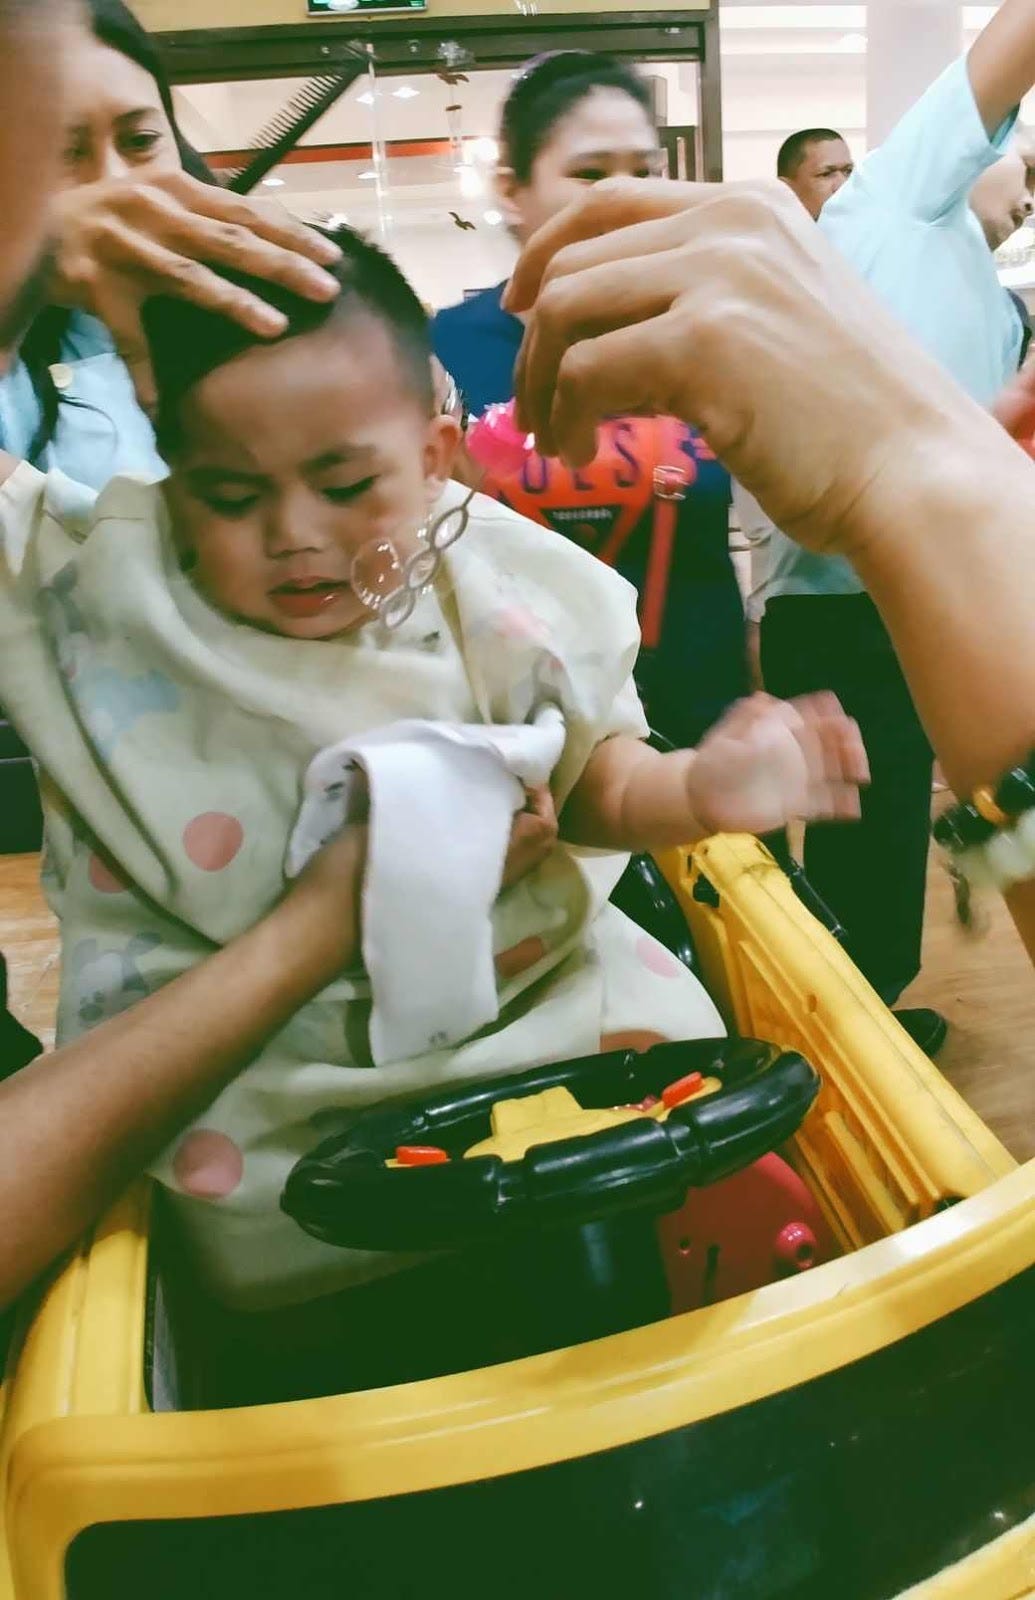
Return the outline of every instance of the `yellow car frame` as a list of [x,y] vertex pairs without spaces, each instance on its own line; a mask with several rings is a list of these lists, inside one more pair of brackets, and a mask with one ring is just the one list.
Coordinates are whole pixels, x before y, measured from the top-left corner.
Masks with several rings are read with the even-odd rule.
[[[767,1552],[809,1499],[773,1471],[774,1493],[744,1503],[743,1558],[736,1587],[707,1587],[695,1450],[715,1483],[728,1462],[767,1439],[768,1414],[790,1455],[812,1394],[834,1415],[859,1384],[872,1396],[914,1351],[911,1384],[925,1388],[925,1364],[991,1348],[997,1406],[1013,1391],[1015,1412],[1033,1392],[1015,1347],[993,1348],[996,1327],[1011,1337],[1032,1310],[1035,1255],[1035,1162],[1021,1169],[901,1030],[756,840],[723,837],[661,861],[691,926],[710,990],[738,1031],[797,1049],[822,1070],[824,1088],[791,1153],[846,1253],[837,1260],[746,1296],[570,1350],[397,1388],[230,1412],[151,1411],[144,1387],[150,1209],[147,1185],[135,1186],[50,1282],[19,1341],[4,1390],[0,1449],[5,1490],[0,1600],[53,1600],[152,1592],[167,1563],[182,1559],[193,1596],[286,1593],[283,1538],[319,1545],[337,1517],[350,1554],[333,1594],[510,1593],[506,1571],[527,1568],[544,1506],[559,1506],[558,1526],[541,1530],[543,1600],[569,1594],[579,1570],[598,1595],[624,1597],[639,1572],[638,1594],[754,1600],[757,1595],[872,1600],[906,1592],[936,1600],[1017,1600],[1035,1593],[1035,1450],[996,1501],[950,1536],[912,1510],[896,1531],[871,1468],[863,1503],[843,1508],[867,1521],[885,1564],[839,1571],[837,1554],[804,1536],[796,1569]],[[651,1559],[651,1535],[605,1562],[615,1464],[626,1492],[651,1450],[659,1453],[648,1494],[632,1488],[622,1514],[658,1531],[672,1492],[700,1542],[675,1579]],[[236,1589],[212,1554],[215,1533],[230,1547],[259,1544],[268,1578]],[[588,1474],[601,1516],[591,1539],[574,1508]],[[978,1405],[946,1471],[963,1473],[980,1444],[973,1429]],[[870,1400],[867,1415],[895,1480],[894,1437]],[[1005,1407],[987,1421],[1004,1441],[1017,1430]],[[317,1600],[325,1593],[300,1574],[299,1594]],[[466,1589],[456,1576],[469,1559],[478,1578]],[[394,1588],[378,1588],[383,1568],[395,1571]],[[866,1448],[832,1433],[831,1448]],[[748,1429],[730,1445],[722,1427]]]

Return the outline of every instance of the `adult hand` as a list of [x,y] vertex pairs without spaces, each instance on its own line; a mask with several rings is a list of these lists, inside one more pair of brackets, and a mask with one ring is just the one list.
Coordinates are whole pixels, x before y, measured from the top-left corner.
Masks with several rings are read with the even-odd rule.
[[855,820],[860,814],[859,787],[869,782],[868,762],[856,722],[847,717],[835,695],[822,692],[785,703],[760,693],[735,705],[700,743],[688,768],[687,793],[692,815],[704,833],[731,832],[768,833],[797,820]]
[[517,374],[520,422],[535,432],[540,450],[580,465],[593,456],[595,424],[606,414],[672,413],[699,427],[725,464],[781,528],[815,550],[849,553],[908,506],[916,466],[939,447],[947,414],[960,406],[969,422],[970,406],[838,257],[793,195],[780,183],[709,185],[612,179],[599,185],[535,236],[521,256],[505,302],[511,311],[531,311]]
[[526,808],[515,817],[504,867],[503,887],[508,888],[534,870],[545,861],[556,844],[558,836],[558,822],[552,795],[548,787],[542,786],[529,791]]
[[1022,444],[1029,454],[1034,454],[1033,445],[1035,438],[1035,357],[1030,357],[1012,382],[1001,392],[992,408],[992,414],[1002,425],[1012,437]]
[[231,317],[258,335],[276,337],[286,326],[286,318],[259,297],[222,279],[212,267],[228,266],[286,288],[315,301],[332,300],[340,286],[324,269],[341,257],[337,247],[275,205],[240,197],[179,172],[154,176],[146,181],[106,180],[67,189],[58,199],[56,222],[56,272],[51,299],[92,313],[107,324],[132,374],[142,406],[153,407],[154,390],[139,308],[147,297],[160,293],[175,295]]

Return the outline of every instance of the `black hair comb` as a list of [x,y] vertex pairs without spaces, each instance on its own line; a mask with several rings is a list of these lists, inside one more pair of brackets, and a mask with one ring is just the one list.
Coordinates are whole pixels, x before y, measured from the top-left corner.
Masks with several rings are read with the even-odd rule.
[[348,58],[334,72],[311,79],[277,114],[261,131],[254,142],[255,154],[245,167],[231,178],[227,188],[234,193],[247,194],[295,147],[300,139],[369,67],[371,58],[365,46],[350,43],[345,47]]

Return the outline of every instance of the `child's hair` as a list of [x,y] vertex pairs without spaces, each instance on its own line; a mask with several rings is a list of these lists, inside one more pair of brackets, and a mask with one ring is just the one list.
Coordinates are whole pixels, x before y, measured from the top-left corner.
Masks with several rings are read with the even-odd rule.
[[407,384],[412,387],[420,404],[432,415],[434,403],[429,320],[420,301],[393,258],[348,227],[321,231],[342,249],[342,260],[326,269],[342,285],[335,301],[315,303],[279,286],[224,268],[219,274],[284,313],[289,322],[284,333],[274,340],[259,337],[228,317],[171,297],[157,296],[144,303],[143,321],[149,344],[158,398],[156,427],[158,447],[167,459],[174,455],[181,441],[179,410],[186,393],[211,372],[246,351],[314,331],[361,309],[382,323],[389,332]]
[[538,56],[528,63],[513,85],[503,107],[500,135],[503,163],[511,169],[520,184],[530,179],[534,162],[548,142],[557,123],[582,100],[598,89],[616,89],[632,98],[653,122],[654,114],[651,91],[646,81],[632,68],[605,53],[567,49]]

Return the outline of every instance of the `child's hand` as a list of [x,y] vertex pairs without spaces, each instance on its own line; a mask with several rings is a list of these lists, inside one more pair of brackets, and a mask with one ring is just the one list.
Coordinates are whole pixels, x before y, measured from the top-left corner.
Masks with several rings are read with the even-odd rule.
[[548,857],[558,838],[558,823],[552,794],[546,786],[529,791],[526,808],[515,816],[504,866],[503,887],[508,888],[539,866]]
[[869,768],[858,726],[843,710],[835,695],[823,692],[784,703],[761,693],[736,704],[704,738],[689,765],[686,794],[694,817],[703,832],[770,833],[795,820],[854,820],[860,816],[859,787],[869,782]]

